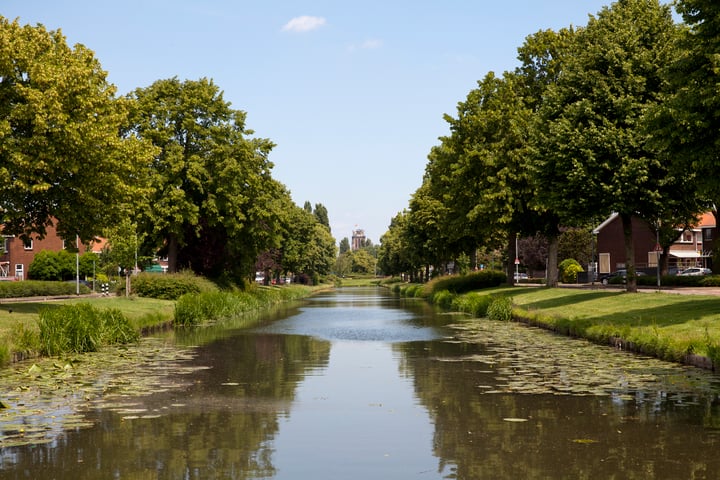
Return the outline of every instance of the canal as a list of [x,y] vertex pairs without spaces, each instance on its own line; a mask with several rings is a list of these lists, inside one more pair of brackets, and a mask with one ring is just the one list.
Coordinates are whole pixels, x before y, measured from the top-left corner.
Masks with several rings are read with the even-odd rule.
[[[53,398],[10,396],[10,410],[25,409],[22,418],[0,424],[3,435],[38,435],[35,443],[4,446],[0,452],[0,479],[295,479],[634,479],[699,479],[720,477],[720,380],[712,373],[629,354],[525,326],[438,312],[419,300],[397,298],[382,288],[347,288],[321,294],[268,315],[251,328],[235,327],[231,324],[172,332],[144,340],[137,350],[123,351],[133,366],[85,381],[95,389],[102,382],[101,395],[77,386]],[[169,348],[182,354],[164,356]]]

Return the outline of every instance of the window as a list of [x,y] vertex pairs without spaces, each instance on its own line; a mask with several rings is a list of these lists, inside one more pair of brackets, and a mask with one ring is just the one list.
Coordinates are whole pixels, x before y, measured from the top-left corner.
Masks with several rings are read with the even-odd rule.
[[17,280],[24,280],[24,265],[22,264],[16,264],[15,267],[15,276]]
[[31,239],[25,239],[24,238],[23,243],[24,250],[32,250],[33,248],[33,240]]
[[712,228],[706,228],[704,229],[703,230],[703,237],[705,241],[713,240],[712,239]]

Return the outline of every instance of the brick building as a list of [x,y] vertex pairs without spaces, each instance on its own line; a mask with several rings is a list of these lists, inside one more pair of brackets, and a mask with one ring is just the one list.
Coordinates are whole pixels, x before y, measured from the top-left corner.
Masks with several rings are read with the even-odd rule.
[[[66,249],[66,242],[58,235],[55,226],[49,226],[46,230],[46,236],[41,239],[38,235],[34,235],[27,241],[15,236],[3,235],[0,254],[0,280],[22,280],[27,279],[27,273],[30,265],[38,252],[45,250],[58,251]],[[89,248],[93,251],[100,253],[105,241],[99,240],[91,243]],[[79,249],[80,255],[89,250],[85,245],[80,245]],[[74,248],[76,245],[67,245]]]

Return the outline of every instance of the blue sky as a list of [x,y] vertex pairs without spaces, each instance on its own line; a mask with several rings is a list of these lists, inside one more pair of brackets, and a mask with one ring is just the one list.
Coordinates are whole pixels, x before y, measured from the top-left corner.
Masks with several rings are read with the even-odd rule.
[[288,186],[296,203],[322,203],[328,210],[333,234],[338,241],[360,227],[376,245],[395,214],[407,207],[411,195],[420,186],[429,151],[448,130],[443,114],[455,115],[457,105],[490,70],[499,73],[516,67],[516,51],[526,36],[542,29],[586,25],[589,14],[596,14],[610,0],[442,0],[287,1],[197,0],[126,0],[120,3],[101,0],[2,0],[0,15],[27,24],[44,24],[49,30],[61,29],[70,45],[80,43],[92,49],[121,95],[174,75],[181,79],[212,78],[234,109],[247,111],[247,125],[257,137],[268,138],[277,144],[270,157],[274,164],[273,177]]

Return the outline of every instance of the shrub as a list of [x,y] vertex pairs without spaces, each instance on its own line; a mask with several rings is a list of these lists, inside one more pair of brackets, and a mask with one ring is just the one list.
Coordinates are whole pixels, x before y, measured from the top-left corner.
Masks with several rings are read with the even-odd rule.
[[147,273],[142,273],[132,278],[132,291],[139,296],[160,299],[175,300],[188,293],[197,293],[213,291],[217,291],[217,286],[207,279],[195,275],[190,272],[184,272],[173,274]]
[[444,309],[449,309],[451,306],[456,295],[453,294],[446,290],[442,290],[433,293],[430,299],[432,303]]
[[482,270],[484,271],[474,272],[467,275],[458,275],[438,277],[427,284],[426,289],[430,296],[433,292],[445,290],[457,294],[494,287],[496,287],[507,281],[507,277],[503,272],[491,270]]
[[401,296],[410,297],[410,298],[414,297],[418,297],[422,296],[423,292],[423,284],[412,283],[414,284],[403,285],[399,286],[399,292]]
[[579,273],[584,271],[582,267],[576,260],[572,259],[564,259],[558,266],[563,283],[577,283],[578,273]]
[[[706,283],[706,281],[713,282],[712,277],[694,276],[663,275],[661,278],[661,286],[684,286],[688,287],[711,286],[716,286],[711,283]],[[657,277],[654,275],[637,276],[637,284],[643,286],[657,286]],[[610,283],[623,283],[622,279],[618,277],[616,280]]]
[[[32,297],[33,296],[49,296],[72,295],[76,295],[76,284],[71,282],[45,281],[28,280],[24,281],[4,281],[0,282],[0,298]],[[81,283],[80,288],[80,293],[90,293],[90,289]]]
[[509,297],[501,296],[493,298],[487,309],[487,317],[493,320],[508,321],[512,320],[512,301]]
[[487,311],[489,306],[493,299],[490,295],[483,295],[472,292],[464,295],[454,297],[451,308],[458,311],[472,315],[474,317],[483,317],[487,316]]
[[700,283],[702,286],[711,287],[716,287],[720,286],[720,275],[709,275],[704,277],[699,277],[701,278]]

